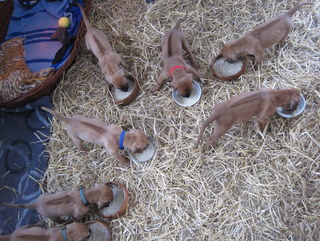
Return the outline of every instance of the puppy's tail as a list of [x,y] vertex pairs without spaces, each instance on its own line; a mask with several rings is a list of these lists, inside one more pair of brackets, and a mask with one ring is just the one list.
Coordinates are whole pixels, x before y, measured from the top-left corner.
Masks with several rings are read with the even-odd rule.
[[198,137],[195,145],[195,148],[197,148],[199,144],[205,130],[215,119],[216,121],[216,116],[213,111],[210,116],[207,118],[202,126]]
[[20,204],[4,203],[0,204],[2,206],[17,208],[35,209],[37,208],[37,207],[36,203]]
[[66,117],[56,112],[51,109],[47,108],[43,106],[40,108],[50,113],[54,116],[59,120],[65,123],[68,123],[69,122],[69,118]]
[[285,14],[289,15],[291,17],[293,16],[295,12],[299,10],[302,6],[306,5],[310,5],[314,3],[312,3],[306,2],[308,3],[304,3],[298,4],[298,5],[294,7]]
[[187,12],[184,18],[182,18],[178,19],[176,23],[173,28],[174,29],[175,29],[179,30],[180,26],[181,23],[186,20],[188,16],[188,12]]
[[77,5],[79,8],[83,17],[84,22],[87,29],[91,28],[91,25],[82,6],[80,5],[82,4],[77,3]]

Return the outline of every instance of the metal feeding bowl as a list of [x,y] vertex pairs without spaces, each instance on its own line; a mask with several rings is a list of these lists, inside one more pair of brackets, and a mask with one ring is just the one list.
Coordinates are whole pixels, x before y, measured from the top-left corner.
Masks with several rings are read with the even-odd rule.
[[139,92],[139,87],[137,79],[132,75],[127,74],[126,77],[128,79],[128,83],[129,87],[128,91],[123,91],[117,88],[116,88],[112,85],[109,86],[109,93],[111,97],[117,105],[126,105],[132,102],[137,96]]
[[219,54],[218,56],[214,58],[210,67],[213,74],[213,75],[222,80],[226,81],[230,81],[238,79],[245,71],[245,63],[243,58],[241,58],[235,62],[234,63],[230,63],[225,59],[223,58],[222,54]]
[[139,153],[133,153],[129,151],[127,151],[129,158],[135,162],[139,163],[143,163],[151,160],[155,154],[157,149],[156,143],[155,140],[150,137],[149,138],[149,144],[148,146],[143,152]]
[[300,94],[300,100],[298,105],[296,109],[292,111],[287,111],[281,107],[277,107],[276,110],[277,114],[285,118],[292,118],[300,114],[304,111],[306,105],[306,101],[304,97]]
[[178,105],[186,107],[191,106],[195,104],[200,100],[202,92],[201,87],[199,83],[195,81],[193,81],[192,84],[192,91],[189,97],[188,98],[186,97],[181,96],[177,90],[173,89],[172,93],[172,97],[173,99]]

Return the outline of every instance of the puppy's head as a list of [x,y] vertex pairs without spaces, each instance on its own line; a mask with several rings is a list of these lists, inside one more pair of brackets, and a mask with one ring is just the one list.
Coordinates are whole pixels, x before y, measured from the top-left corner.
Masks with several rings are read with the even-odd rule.
[[173,88],[177,90],[181,96],[188,98],[190,95],[192,91],[192,82],[193,78],[192,74],[188,73],[187,74],[182,76],[179,78],[173,78],[172,82],[171,80],[171,86],[172,84]]
[[90,230],[86,224],[82,223],[81,223],[74,222],[68,225],[67,226],[67,235],[69,240],[82,241],[86,240],[90,235],[91,234]]
[[109,205],[110,203],[113,199],[113,193],[110,187],[105,184],[100,183],[96,183],[94,187],[95,188],[99,190],[99,194],[100,194],[96,203],[96,204],[99,210]]
[[134,142],[133,140],[131,147],[128,149],[134,153],[140,153],[147,148],[149,144],[149,140],[147,136],[140,130],[130,130],[129,132],[133,134],[134,138]]
[[235,50],[233,42],[231,42],[226,44],[225,44],[223,48],[221,53],[222,53],[223,58],[227,60],[227,61],[232,63],[233,62],[237,61],[241,56],[242,55]]
[[298,107],[300,100],[300,93],[298,89],[291,88],[286,90],[288,97],[288,102],[283,106],[282,107],[287,111],[294,111]]
[[109,74],[110,64],[110,57],[108,56],[104,57],[101,57],[99,60],[99,64],[101,68],[105,75],[107,82],[111,84],[117,88],[123,90],[121,91],[126,91],[129,89],[128,80],[125,75],[125,73],[123,69],[117,67],[118,69],[116,72],[111,75]]
[[128,92],[129,86],[128,79],[127,79],[123,70],[121,69],[120,69],[114,73],[114,74],[110,76],[106,76],[107,81],[114,86],[119,89],[126,92],[127,90]]

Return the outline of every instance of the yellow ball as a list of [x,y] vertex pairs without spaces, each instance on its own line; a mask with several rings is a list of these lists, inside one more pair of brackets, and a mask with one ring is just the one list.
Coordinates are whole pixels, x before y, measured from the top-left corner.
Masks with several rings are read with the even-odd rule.
[[59,23],[59,27],[69,28],[68,27],[70,26],[70,22],[69,18],[65,17],[61,17],[59,20],[58,25]]

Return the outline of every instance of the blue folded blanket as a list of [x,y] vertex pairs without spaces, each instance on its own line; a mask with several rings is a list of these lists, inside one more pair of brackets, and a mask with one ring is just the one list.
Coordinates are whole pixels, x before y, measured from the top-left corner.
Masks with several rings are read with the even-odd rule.
[[58,27],[58,22],[59,18],[65,16],[69,17],[71,21],[71,25],[68,29],[69,35],[71,37],[75,35],[79,27],[81,18],[81,14],[79,10],[76,6],[71,4],[72,0],[67,0],[51,1],[41,0],[29,9],[22,5],[18,0],[14,0],[14,10],[9,25],[5,41],[12,38],[19,37],[25,38],[25,60],[31,72],[36,72],[49,67],[59,68],[68,57],[74,45],[70,45],[68,50],[65,55],[59,63],[52,65],[52,62],[57,52],[63,45],[57,40],[51,39],[51,35],[55,32]]
[[[37,181],[42,179],[48,164],[48,156],[45,152],[45,147],[43,143],[47,141],[50,134],[50,124],[47,118],[47,113],[40,109],[40,106],[45,106],[52,109],[52,102],[50,96],[45,96],[20,108],[0,108],[0,199],[0,203],[29,203],[35,201],[42,192],[41,191]],[[10,234],[17,228],[24,225],[36,223],[39,219],[36,210],[24,209],[18,209],[0,206],[0,234]]]

